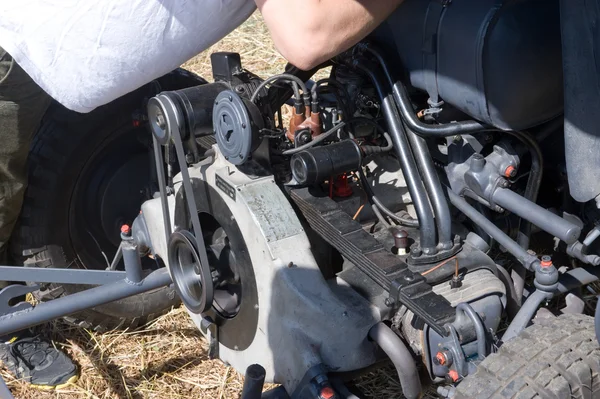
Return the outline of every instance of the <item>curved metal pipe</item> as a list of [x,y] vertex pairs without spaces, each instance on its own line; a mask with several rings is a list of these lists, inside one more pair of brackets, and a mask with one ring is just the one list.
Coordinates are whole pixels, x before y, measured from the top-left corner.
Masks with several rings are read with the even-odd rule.
[[394,97],[398,103],[401,114],[408,126],[412,130],[417,134],[424,137],[434,137],[441,138],[451,136],[478,132],[491,128],[474,120],[435,125],[430,125],[422,122],[418,119],[412,107],[407,89],[403,83],[399,81],[393,85],[393,91]]
[[525,329],[535,314],[542,303],[547,300],[552,298],[553,294],[545,291],[536,290],[529,296],[511,323],[502,337],[502,341],[505,343],[514,338]]
[[386,94],[377,75],[373,71],[373,69],[365,66],[359,62],[355,62],[355,67],[363,72],[372,81],[379,96],[382,101],[382,109],[388,125],[390,134],[394,143],[394,148],[398,157],[412,199],[415,207],[420,228],[420,245],[424,254],[434,254],[436,251],[436,229],[433,214],[425,188],[417,167],[416,162],[408,141],[406,133],[395,104],[392,95]]
[[423,177],[423,181],[433,207],[438,233],[438,241],[441,245],[441,249],[448,249],[452,248],[453,244],[451,226],[451,216],[448,204],[444,195],[442,186],[439,179],[432,162],[430,152],[424,139],[407,128],[407,135],[411,144],[421,173]]
[[411,353],[399,336],[392,331],[385,323],[379,322],[370,329],[368,334],[371,339],[376,342],[379,346],[387,355],[395,366],[399,378],[404,396],[409,399],[419,398],[421,394],[421,385],[415,362]]
[[368,44],[361,47],[363,48],[374,56],[382,66],[385,75],[390,84],[393,88],[393,95],[398,104],[402,116],[410,129],[421,136],[428,137],[444,137],[476,132],[487,129],[487,126],[475,121],[466,121],[437,125],[429,125],[422,122],[418,119],[413,109],[405,86],[400,82],[394,83],[389,69],[385,60],[379,51],[374,49],[372,45]]
[[478,356],[481,361],[487,356],[487,352],[486,337],[485,329],[481,320],[478,315],[470,305],[464,302],[462,302],[457,305],[457,310],[464,312],[471,320],[475,327],[477,340]]

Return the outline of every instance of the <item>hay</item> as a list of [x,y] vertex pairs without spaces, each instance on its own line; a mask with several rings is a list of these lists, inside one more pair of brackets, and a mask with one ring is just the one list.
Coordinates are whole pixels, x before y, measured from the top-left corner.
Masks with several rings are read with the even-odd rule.
[[[81,376],[77,383],[53,392],[45,392],[31,388],[28,384],[15,380],[4,368],[0,371],[16,399],[78,398],[113,399],[171,398],[176,399],[239,398],[244,379],[233,369],[216,360],[210,360],[207,356],[207,344],[183,308],[177,308],[138,331],[116,331],[102,334],[70,326],[61,321],[53,322],[41,329],[53,342],[56,346],[66,351],[80,368]],[[264,77],[281,72],[287,62],[275,51],[267,29],[259,14],[254,14],[248,21],[213,47],[186,63],[184,67],[211,81],[210,54],[215,51],[232,51],[241,53],[244,68]],[[360,378],[358,385],[363,388],[368,398],[401,398],[399,382],[393,368],[388,367]],[[326,77],[328,71],[324,71],[318,76]]]

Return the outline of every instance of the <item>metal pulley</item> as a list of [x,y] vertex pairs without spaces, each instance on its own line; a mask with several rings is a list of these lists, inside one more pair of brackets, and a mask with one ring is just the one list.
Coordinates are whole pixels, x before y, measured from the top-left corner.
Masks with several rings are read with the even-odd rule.
[[211,307],[213,302],[214,290],[211,270],[208,262],[202,263],[196,242],[196,238],[191,232],[184,230],[180,230],[171,234],[168,245],[168,256],[171,275],[177,292],[185,306],[192,312],[196,314],[200,314],[208,311]]

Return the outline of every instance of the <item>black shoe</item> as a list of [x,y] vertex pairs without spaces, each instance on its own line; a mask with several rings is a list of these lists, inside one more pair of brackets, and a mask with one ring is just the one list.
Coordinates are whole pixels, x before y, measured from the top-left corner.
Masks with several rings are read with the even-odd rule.
[[18,338],[11,342],[4,343],[0,343],[0,359],[9,370],[19,379],[25,380],[38,388],[47,389],[59,388],[70,383],[74,383],[78,379],[77,368],[69,358],[62,352],[53,347],[50,343],[43,340],[39,337],[29,337],[25,338]]

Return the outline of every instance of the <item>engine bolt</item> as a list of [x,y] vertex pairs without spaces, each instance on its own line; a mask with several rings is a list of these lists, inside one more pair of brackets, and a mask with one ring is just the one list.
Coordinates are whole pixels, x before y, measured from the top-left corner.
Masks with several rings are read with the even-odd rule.
[[451,354],[445,351],[439,351],[436,355],[434,360],[438,365],[445,366],[445,365],[450,366],[452,362],[452,359]]
[[508,178],[515,177],[517,173],[517,171],[515,167],[511,165],[509,165],[506,169],[504,173],[504,176]]
[[461,378],[456,370],[450,370],[448,373],[448,377],[450,381],[454,383],[458,381]]
[[550,267],[553,265],[551,257],[547,255],[543,255],[541,259],[541,267],[545,268]]
[[386,298],[384,301],[385,305],[389,307],[393,307],[394,303],[393,299],[389,298]]
[[422,250],[418,247],[416,247],[411,250],[411,254],[413,257],[417,257],[421,256],[422,252]]
[[331,387],[327,386],[326,386],[321,389],[321,390],[319,398],[322,399],[332,399],[335,397],[335,393]]
[[471,169],[476,172],[478,172],[482,171],[485,166],[486,162],[486,159],[480,154],[476,153],[472,155],[471,164]]

